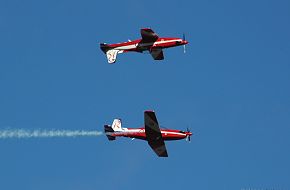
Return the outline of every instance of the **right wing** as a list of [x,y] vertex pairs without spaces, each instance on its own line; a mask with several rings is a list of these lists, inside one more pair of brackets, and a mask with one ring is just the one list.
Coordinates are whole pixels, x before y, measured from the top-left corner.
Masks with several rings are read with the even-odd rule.
[[164,58],[164,57],[162,49],[158,48],[152,48],[150,51],[150,53],[154,60],[163,60]]
[[148,42],[146,43],[150,42],[154,42],[159,38],[158,36],[152,29],[148,28],[143,28],[145,29],[141,29],[142,42]]
[[154,112],[152,111],[145,111],[144,114],[145,126],[145,130],[146,136],[148,143],[150,146],[159,157],[168,157],[167,151],[166,148],[158,123],[157,119]]

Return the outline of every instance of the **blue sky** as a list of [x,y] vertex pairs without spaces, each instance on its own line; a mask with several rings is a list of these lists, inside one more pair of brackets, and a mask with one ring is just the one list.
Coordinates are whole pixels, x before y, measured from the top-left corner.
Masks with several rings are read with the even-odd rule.
[[[246,188],[273,189],[290,189],[290,166],[289,162],[290,130],[290,2],[285,0],[205,1],[132,1],[69,1],[65,0],[37,1],[1,0],[0,8],[0,129],[10,128],[37,129],[66,129],[103,130],[103,124],[110,123],[116,117],[122,117],[124,127],[139,127],[143,125],[143,111],[149,109],[155,110],[160,124],[165,127],[184,130],[189,126],[194,134],[190,144],[184,141],[166,142],[170,158],[166,159],[159,159],[144,141],[125,139],[110,142],[104,137],[28,139],[0,139],[0,189],[19,190],[56,190],[64,189],[77,190],[108,189],[183,189],[187,188],[200,190],[219,189],[241,190]],[[129,53],[119,55],[116,65],[109,65],[104,54],[99,49],[99,42],[115,43],[140,38],[139,30],[143,27],[150,27],[161,36],[181,37],[184,32],[189,43],[186,55],[180,47],[165,50],[165,61],[154,61],[150,55]]]

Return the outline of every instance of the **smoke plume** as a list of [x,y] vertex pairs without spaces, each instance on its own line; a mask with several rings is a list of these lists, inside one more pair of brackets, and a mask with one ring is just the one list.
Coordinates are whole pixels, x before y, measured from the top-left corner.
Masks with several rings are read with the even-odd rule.
[[93,130],[92,131],[80,130],[38,130],[40,129],[35,130],[17,129],[3,129],[5,130],[0,130],[0,139],[15,138],[42,138],[61,137],[74,137],[95,136],[99,136],[103,134],[102,132]]

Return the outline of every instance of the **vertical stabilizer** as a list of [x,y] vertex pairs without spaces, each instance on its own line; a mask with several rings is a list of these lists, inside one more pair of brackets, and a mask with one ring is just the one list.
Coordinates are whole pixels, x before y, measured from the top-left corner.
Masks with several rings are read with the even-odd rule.
[[115,131],[123,131],[122,124],[122,123],[121,119],[114,119],[113,123],[112,124],[112,129]]

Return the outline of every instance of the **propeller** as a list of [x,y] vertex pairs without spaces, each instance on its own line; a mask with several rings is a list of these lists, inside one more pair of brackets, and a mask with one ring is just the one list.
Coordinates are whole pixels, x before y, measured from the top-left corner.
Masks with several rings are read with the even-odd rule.
[[[191,137],[192,136],[188,135],[187,134],[186,141],[190,142],[191,141]],[[190,129],[188,127],[187,129],[187,133],[190,133]]]
[[[186,47],[187,46],[183,45],[184,49],[183,47],[184,53],[186,53]],[[183,32],[183,41],[185,41],[185,34]]]

